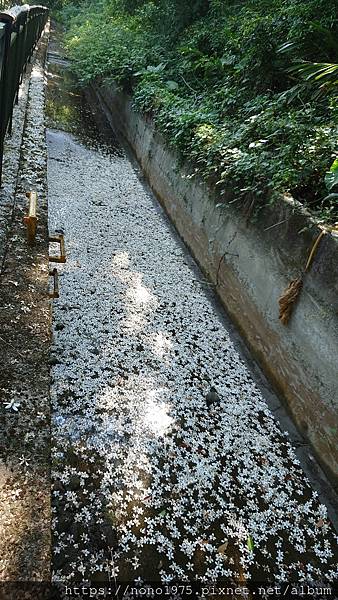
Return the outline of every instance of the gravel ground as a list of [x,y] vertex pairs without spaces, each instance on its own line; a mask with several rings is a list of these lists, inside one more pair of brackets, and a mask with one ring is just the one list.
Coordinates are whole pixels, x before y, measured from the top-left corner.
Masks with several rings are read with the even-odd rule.
[[[231,581],[337,580],[336,540],[325,509],[303,473],[287,434],[281,431],[251,375],[234,346],[223,319],[194,264],[153,197],[145,190],[128,158],[122,153],[55,129],[48,132],[48,172],[50,229],[64,232],[68,259],[61,269],[60,298],[54,305],[54,337],[52,351],[52,414],[54,581],[160,580],[166,582],[174,579],[211,581],[222,578]],[[206,398],[212,386],[219,396],[210,404]]]

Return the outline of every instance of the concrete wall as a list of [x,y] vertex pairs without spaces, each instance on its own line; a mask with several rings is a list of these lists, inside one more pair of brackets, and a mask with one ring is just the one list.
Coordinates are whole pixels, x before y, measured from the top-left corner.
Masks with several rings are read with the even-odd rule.
[[329,234],[322,240],[310,272],[305,276],[302,294],[288,326],[283,326],[278,319],[278,300],[287,285],[305,265],[309,251],[319,231],[297,203],[283,199],[272,207],[264,208],[257,219],[247,219],[237,202],[229,204],[229,198],[221,200],[201,180],[187,178],[192,170],[181,167],[178,158],[148,120],[134,112],[129,98],[110,87],[103,87],[95,91],[115,129],[120,131],[132,147],[154,191],[202,269],[216,286],[216,290],[225,308],[238,327],[254,355],[277,390],[285,400],[286,406],[303,435],[312,445],[315,453],[329,476],[337,483],[338,465],[338,395],[337,391],[338,307],[338,239]]

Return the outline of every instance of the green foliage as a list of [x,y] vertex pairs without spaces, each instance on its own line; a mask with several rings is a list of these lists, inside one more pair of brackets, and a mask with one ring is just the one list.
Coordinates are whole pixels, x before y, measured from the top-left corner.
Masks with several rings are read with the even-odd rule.
[[[197,173],[217,185],[221,193],[230,187],[239,198],[253,193],[264,202],[271,202],[279,193],[291,193],[322,218],[338,220],[336,189],[327,188],[329,179],[336,175],[329,169],[337,153],[338,114],[332,81],[337,79],[336,63],[338,59],[338,28],[336,0],[227,0],[195,0],[189,3],[178,0],[88,0],[69,18],[68,45],[75,69],[84,84],[96,78],[114,81],[133,95],[134,106],[150,116],[168,140],[192,166],[192,173]],[[325,87],[326,94],[313,96],[313,81]]]
[[319,98],[322,94],[335,93],[337,96],[338,86],[338,64],[326,63],[313,63],[307,61],[295,65],[289,69],[289,72],[300,76],[305,82],[310,83],[314,90],[313,95],[315,99]]
[[325,179],[325,183],[327,188],[329,192],[336,191],[338,190],[338,159],[335,159],[334,163],[331,166],[330,171],[326,174]]

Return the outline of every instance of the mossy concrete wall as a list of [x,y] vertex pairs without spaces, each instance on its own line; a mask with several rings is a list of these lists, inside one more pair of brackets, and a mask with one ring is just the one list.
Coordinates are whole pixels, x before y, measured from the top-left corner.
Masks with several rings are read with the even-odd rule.
[[254,355],[285,402],[286,406],[303,435],[311,444],[327,474],[337,483],[338,465],[338,425],[337,360],[338,338],[338,240],[330,234],[325,235],[321,242],[310,272],[305,275],[303,289],[289,325],[284,327],[279,320],[278,299],[292,278],[297,277],[305,265],[310,250],[320,231],[294,201],[285,199],[262,210],[257,217],[248,219],[232,195],[220,201],[213,190],[197,178],[190,178],[192,169],[182,167],[178,157],[161,136],[156,132],[152,123],[133,110],[130,98],[107,85],[95,90],[115,129],[121,132],[134,151],[151,186],[183,239],[210,280],[215,284],[216,290],[226,310],[236,324]]

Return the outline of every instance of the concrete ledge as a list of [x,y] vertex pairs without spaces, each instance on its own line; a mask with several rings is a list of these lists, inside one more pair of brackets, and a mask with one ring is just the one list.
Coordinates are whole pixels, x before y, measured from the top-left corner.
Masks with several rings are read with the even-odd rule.
[[338,338],[338,239],[328,234],[322,240],[311,269],[304,279],[302,294],[288,326],[283,326],[278,319],[278,299],[292,278],[300,274],[319,230],[298,203],[285,199],[262,210],[257,220],[248,220],[236,203],[229,203],[233,196],[220,200],[216,193],[196,177],[191,178],[191,169],[182,167],[178,156],[155,130],[153,124],[133,110],[131,99],[112,87],[104,86],[94,90],[112,124],[126,139],[134,151],[152,188],[202,269],[213,283],[225,308],[236,324],[255,357],[285,402],[287,408],[304,437],[309,441],[328,476],[337,484],[338,464],[338,450],[336,442],[338,430],[337,356]]

